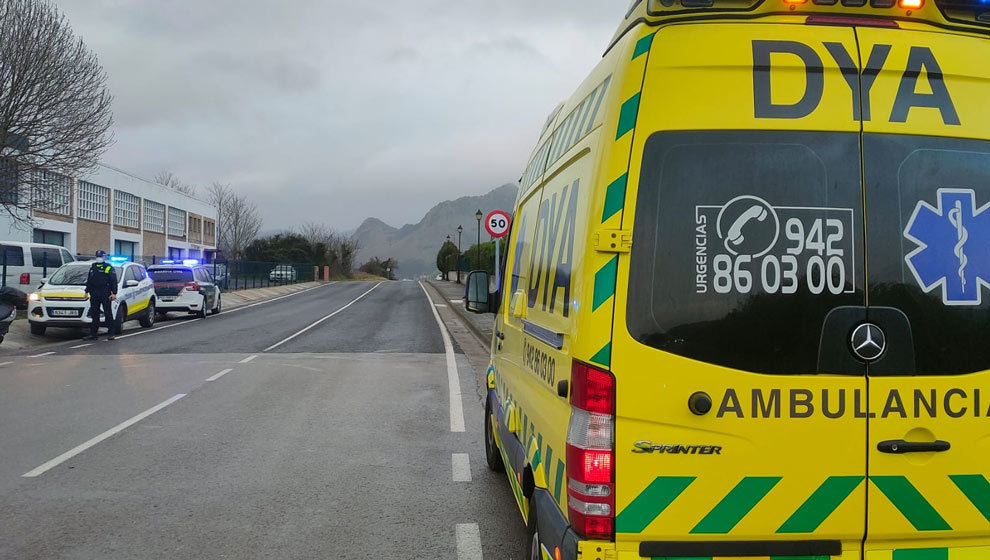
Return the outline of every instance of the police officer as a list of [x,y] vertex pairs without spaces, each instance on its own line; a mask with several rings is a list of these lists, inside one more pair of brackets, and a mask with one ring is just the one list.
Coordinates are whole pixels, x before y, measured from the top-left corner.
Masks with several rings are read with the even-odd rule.
[[96,253],[96,259],[89,271],[85,290],[90,299],[90,315],[92,319],[90,327],[90,335],[84,340],[97,340],[100,323],[100,313],[102,308],[108,331],[108,340],[114,340],[114,317],[110,303],[116,299],[118,288],[118,279],[111,265],[107,263],[105,252],[101,250]]

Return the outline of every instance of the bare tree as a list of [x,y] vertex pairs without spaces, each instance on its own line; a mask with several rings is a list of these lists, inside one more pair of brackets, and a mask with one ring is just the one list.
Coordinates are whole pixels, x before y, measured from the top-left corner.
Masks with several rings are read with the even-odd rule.
[[230,259],[236,259],[243,258],[244,252],[248,245],[256,239],[262,225],[262,221],[255,205],[247,200],[244,196],[238,194],[228,185],[220,183],[214,183],[206,190],[210,200],[217,210],[217,247]]
[[321,244],[330,247],[336,234],[332,228],[322,223],[310,221],[302,224],[299,229],[299,233],[309,241],[312,245]]
[[163,170],[154,176],[154,182],[172,189],[184,194],[195,196],[197,193],[197,189],[195,185],[189,184],[184,182],[176,175],[170,171],[166,170]]
[[112,98],[107,85],[107,76],[97,58],[73,32],[64,16],[46,0],[3,0],[0,4],[0,205],[17,220],[30,221],[30,210],[68,211],[68,178],[92,170],[113,140],[109,130],[113,122],[111,108]]

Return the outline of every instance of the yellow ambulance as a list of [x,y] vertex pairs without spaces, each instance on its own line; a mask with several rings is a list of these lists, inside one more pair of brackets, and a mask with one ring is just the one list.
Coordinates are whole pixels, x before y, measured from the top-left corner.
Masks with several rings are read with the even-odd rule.
[[486,449],[490,467],[505,470],[531,535],[530,559],[733,558],[911,560],[990,560],[990,51],[990,0],[649,0],[633,2],[601,62],[572,97],[550,115],[520,184],[502,283],[490,294],[485,273],[472,273],[466,297],[469,310],[496,313],[486,417]]

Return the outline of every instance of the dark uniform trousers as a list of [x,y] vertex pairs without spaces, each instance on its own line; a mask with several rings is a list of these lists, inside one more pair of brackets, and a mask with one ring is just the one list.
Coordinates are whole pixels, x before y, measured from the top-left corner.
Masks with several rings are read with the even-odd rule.
[[113,334],[113,325],[114,319],[111,306],[110,293],[92,293],[90,301],[90,316],[92,320],[90,327],[90,335],[96,338],[100,324],[100,318],[101,306],[105,317],[105,326],[107,327],[109,336]]

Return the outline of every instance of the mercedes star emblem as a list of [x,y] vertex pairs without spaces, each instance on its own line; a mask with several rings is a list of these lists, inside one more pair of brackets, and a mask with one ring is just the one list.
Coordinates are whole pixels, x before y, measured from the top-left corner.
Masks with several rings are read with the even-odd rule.
[[884,332],[877,325],[870,323],[865,323],[860,325],[853,331],[851,339],[851,346],[854,353],[858,358],[865,362],[871,362],[880,358],[886,350],[886,340]]

